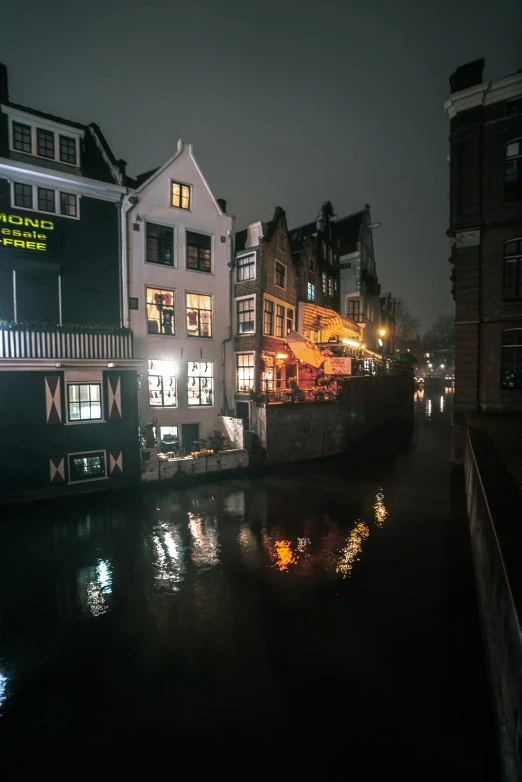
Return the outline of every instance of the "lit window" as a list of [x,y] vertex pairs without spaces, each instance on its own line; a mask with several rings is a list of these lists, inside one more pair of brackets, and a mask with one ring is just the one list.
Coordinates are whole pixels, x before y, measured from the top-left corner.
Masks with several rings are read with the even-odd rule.
[[274,323],[274,302],[266,298],[264,302],[263,323],[263,331],[265,335],[273,335]]
[[280,305],[276,305],[275,335],[277,337],[283,338],[284,333],[285,307]]
[[15,122],[13,122],[13,145],[14,149],[20,151],[31,154],[32,153],[31,136],[31,127],[27,125]]
[[254,368],[255,358],[254,353],[245,353],[241,354],[237,354],[236,377],[236,388],[238,393],[248,393],[254,386]]
[[73,454],[69,456],[69,473],[70,481],[73,482],[106,477],[105,466],[105,452],[95,452],[97,453],[77,454]]
[[40,211],[51,212],[56,212],[55,201],[55,191],[50,189],[42,188],[38,188],[38,208]]
[[503,332],[502,351],[501,385],[503,389],[522,389],[522,329],[512,329]]
[[188,362],[188,402],[189,406],[209,406],[213,404],[213,362]]
[[174,265],[174,232],[172,227],[162,226],[147,222],[146,227],[146,262],[168,265]]
[[237,301],[237,309],[238,331],[239,334],[251,334],[255,332],[255,322],[254,318],[255,308],[255,302],[254,297],[250,297],[247,299],[241,299]]
[[509,143],[506,146],[505,179],[505,201],[512,202],[522,200],[522,140],[517,140]]
[[508,242],[504,246],[504,300],[509,301],[522,300],[522,239],[518,239]]
[[174,291],[164,289],[146,288],[147,300],[147,322],[149,334],[156,334],[175,335],[174,298]]
[[254,253],[243,256],[237,258],[237,281],[240,282],[254,279],[255,275],[255,255]]
[[313,302],[315,301],[315,284],[308,282],[307,287],[307,297],[308,301]]
[[350,319],[356,322],[360,322],[360,300],[353,300],[347,299],[346,304],[346,316]]
[[186,293],[186,310],[187,336],[208,338],[212,337],[212,301],[210,295],[206,295]]
[[286,325],[286,333],[288,334],[292,331],[294,330],[294,310],[290,308],[287,308]]
[[178,208],[186,209],[190,209],[190,187],[187,185],[183,185],[179,183],[173,182],[171,184],[171,205]]
[[164,440],[165,438],[172,439],[178,439],[178,425],[172,425],[170,426],[160,426],[160,440]]
[[37,152],[38,156],[54,159],[55,158],[54,143],[54,133],[37,127]]
[[177,401],[175,367],[175,361],[148,360],[149,389],[149,402],[150,406],[159,407],[177,407]]
[[101,397],[101,384],[68,384],[68,415],[69,421],[101,420],[102,416]]
[[32,186],[20,183],[14,183],[14,204],[17,206],[29,209],[32,209],[33,206],[32,201]]
[[282,288],[286,288],[286,266],[276,261],[275,268],[275,279],[276,285]]
[[66,163],[76,165],[76,143],[75,139],[67,136],[60,135],[59,139],[60,143],[60,161]]
[[186,231],[187,243],[187,269],[195,270],[210,273],[211,271],[211,237],[207,235]]
[[77,197],[73,194],[60,192],[60,214],[72,217],[77,217]]
[[328,294],[330,297],[333,296],[333,279],[332,277],[328,277]]
[[322,292],[325,296],[326,295],[327,289],[327,275],[323,272],[321,275],[321,286]]

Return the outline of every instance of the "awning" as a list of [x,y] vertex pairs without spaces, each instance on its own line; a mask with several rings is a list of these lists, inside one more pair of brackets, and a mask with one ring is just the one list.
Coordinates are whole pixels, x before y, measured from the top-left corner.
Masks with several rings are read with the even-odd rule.
[[303,303],[303,321],[302,330],[321,333],[320,342],[326,342],[333,337],[338,337],[340,340],[345,339],[355,339],[360,340],[362,331],[361,326],[353,321],[339,314],[332,310],[321,307],[311,303]]

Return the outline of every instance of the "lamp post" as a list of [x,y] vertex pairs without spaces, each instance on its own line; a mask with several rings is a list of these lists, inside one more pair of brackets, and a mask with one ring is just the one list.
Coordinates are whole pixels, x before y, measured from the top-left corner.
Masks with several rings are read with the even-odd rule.
[[379,331],[380,338],[378,341],[381,348],[381,356],[383,363],[384,361],[384,339],[386,335],[386,329],[382,328]]

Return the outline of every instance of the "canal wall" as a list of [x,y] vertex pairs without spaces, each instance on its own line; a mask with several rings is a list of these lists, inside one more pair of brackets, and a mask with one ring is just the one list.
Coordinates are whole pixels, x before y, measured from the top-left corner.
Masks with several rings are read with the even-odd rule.
[[478,431],[468,429],[464,463],[467,501],[476,587],[496,722],[499,753],[503,771],[503,779],[509,782],[522,782],[522,637],[520,619],[522,604],[522,582],[520,578],[520,555],[522,540],[520,529],[520,495],[488,440]]
[[176,483],[184,483],[196,478],[201,480],[210,475],[213,479],[230,474],[236,474],[248,468],[249,464],[249,453],[244,450],[233,449],[198,458],[178,458],[170,460],[160,460],[155,450],[149,450],[147,459],[142,462],[142,483],[144,484],[161,481],[170,481]]
[[318,402],[288,403],[255,407],[251,414],[251,426],[258,436],[261,447],[265,449],[267,463],[277,463],[320,458],[342,453],[358,445],[377,430],[413,414],[413,377],[408,371],[400,374],[381,377],[352,377],[344,383],[340,399],[335,402]]

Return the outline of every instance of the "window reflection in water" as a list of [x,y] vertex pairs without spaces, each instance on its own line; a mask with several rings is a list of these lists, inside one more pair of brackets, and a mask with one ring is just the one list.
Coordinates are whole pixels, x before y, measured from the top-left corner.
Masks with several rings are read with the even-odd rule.
[[369,528],[364,522],[358,521],[349,536],[346,540],[346,544],[343,549],[339,552],[340,556],[336,568],[336,572],[342,575],[343,579],[347,577],[350,573],[356,560],[358,559],[362,549],[362,543],[369,535]]
[[290,565],[295,565],[299,558],[296,552],[293,551],[291,541],[287,540],[281,540],[273,541],[270,537],[264,536],[264,544],[268,551],[272,563],[272,567],[282,572],[288,571]]
[[444,397],[442,394],[440,397],[440,412],[442,413],[444,410]]
[[311,541],[310,538],[306,537],[298,537],[297,540],[297,550],[301,553],[306,554],[307,547],[311,545]]
[[421,402],[424,398],[424,390],[423,388],[419,388],[415,391],[414,396],[414,402]]
[[430,397],[426,402],[426,407],[425,412],[426,418],[431,419],[432,415],[432,401]]
[[102,615],[109,610],[109,597],[112,592],[112,575],[109,561],[100,559],[95,567],[87,567],[83,568],[79,571],[77,579],[79,598],[81,606],[86,609],[95,617]]
[[164,584],[169,584],[175,592],[177,589],[177,584],[184,579],[185,566],[183,556],[183,548],[178,527],[171,526],[166,522],[157,527],[153,536],[154,552],[154,560],[153,565],[155,573],[155,579]]
[[189,529],[192,540],[192,562],[200,569],[205,570],[219,564],[219,547],[217,527],[217,522],[214,516],[207,517],[189,512]]
[[380,488],[375,497],[375,503],[373,507],[375,515],[375,520],[378,526],[382,526],[388,514],[387,510],[384,503],[384,494]]
[[238,534],[238,541],[240,545],[242,553],[246,559],[250,559],[255,556],[257,549],[257,539],[249,525],[243,523]]

